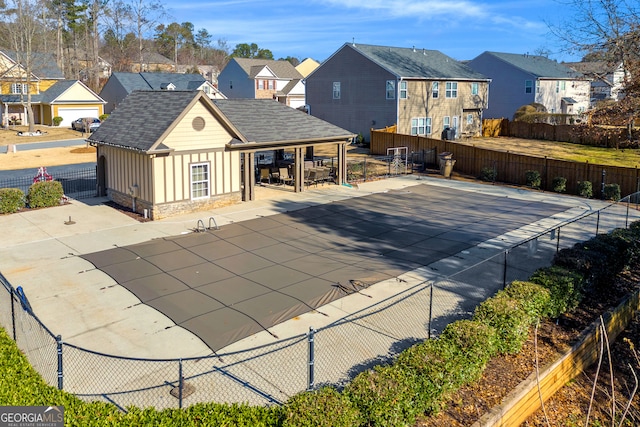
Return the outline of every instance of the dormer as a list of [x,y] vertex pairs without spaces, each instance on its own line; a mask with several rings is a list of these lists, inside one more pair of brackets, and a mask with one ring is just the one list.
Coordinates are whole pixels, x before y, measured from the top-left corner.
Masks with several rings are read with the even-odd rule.
[[161,90],[167,90],[172,91],[176,89],[176,86],[172,83],[165,83],[161,84]]

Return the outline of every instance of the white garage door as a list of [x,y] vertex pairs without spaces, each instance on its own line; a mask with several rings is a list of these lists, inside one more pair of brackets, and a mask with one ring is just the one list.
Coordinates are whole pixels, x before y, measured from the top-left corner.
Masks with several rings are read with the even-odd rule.
[[79,118],[88,117],[98,117],[99,115],[97,106],[94,108],[58,108],[58,115],[63,118],[62,122],[60,123],[60,127],[71,127],[71,122]]

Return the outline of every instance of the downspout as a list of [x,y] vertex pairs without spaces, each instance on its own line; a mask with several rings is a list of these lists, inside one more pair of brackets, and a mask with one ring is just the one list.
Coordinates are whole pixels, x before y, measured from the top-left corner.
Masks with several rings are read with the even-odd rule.
[[[398,81],[397,88],[396,107],[396,133],[399,133],[400,123],[400,89],[401,87],[399,83],[400,83],[404,80],[401,76]],[[408,93],[407,91],[407,95],[408,97]]]

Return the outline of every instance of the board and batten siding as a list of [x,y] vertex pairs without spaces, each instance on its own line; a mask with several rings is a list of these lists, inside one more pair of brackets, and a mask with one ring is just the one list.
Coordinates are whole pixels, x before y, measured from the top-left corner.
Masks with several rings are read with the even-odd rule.
[[154,159],[154,186],[157,190],[154,204],[159,204],[190,200],[191,196],[191,181],[190,177],[191,165],[201,163],[208,163],[210,167],[210,196],[213,197],[225,194],[239,192],[241,188],[240,153],[236,152],[225,152],[223,147],[214,151],[182,152],[173,154],[167,157],[158,157]]
[[137,193],[137,198],[148,201],[153,201],[153,189],[151,175],[151,160],[148,155],[128,150],[119,149],[114,147],[106,146],[100,146],[98,156],[104,156],[106,160],[105,165],[106,188],[111,191],[116,191],[125,194],[130,194],[131,188],[136,185],[138,186]]

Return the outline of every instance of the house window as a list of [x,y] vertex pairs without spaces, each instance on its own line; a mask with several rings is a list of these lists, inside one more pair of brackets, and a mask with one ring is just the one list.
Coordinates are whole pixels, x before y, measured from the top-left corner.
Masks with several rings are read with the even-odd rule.
[[561,91],[565,91],[566,89],[566,81],[560,81],[560,89]]
[[333,99],[340,99],[341,97],[341,83],[339,82],[333,82]]
[[452,127],[450,125],[450,118],[449,116],[445,116],[443,119],[443,127],[444,129]]
[[530,94],[533,93],[533,81],[531,80],[525,80],[525,92],[526,94]]
[[401,81],[400,84],[399,90],[401,99],[407,99],[408,95],[407,94],[407,82],[405,81]]
[[432,85],[432,97],[434,98],[438,98],[439,94],[439,83],[437,82],[433,82]]
[[446,82],[446,86],[445,97],[448,98],[457,98],[457,87],[458,83],[456,82]]
[[478,89],[478,84],[477,82],[473,82],[471,85],[471,94],[474,95],[478,95],[479,90]]
[[387,80],[386,83],[386,99],[395,99],[395,81],[393,80]]
[[275,88],[275,81],[273,80],[269,80],[268,83],[268,89],[270,90],[274,90]]
[[427,135],[431,134],[431,117],[421,117],[417,118],[411,118],[411,135]]
[[472,125],[473,123],[473,116],[472,114],[468,114],[467,117],[467,125]]
[[258,88],[259,90],[263,90],[265,87],[264,82],[265,84],[264,80],[258,80]]
[[191,164],[191,199],[198,199],[205,198],[209,197],[209,163],[199,163],[197,164]]
[[230,79],[229,83],[230,89],[233,89],[233,83]]
[[538,95],[540,92],[540,86],[536,80],[535,85],[535,91]]
[[14,94],[19,94],[24,93],[24,94],[28,93],[28,84],[14,83],[11,86],[11,93]]

